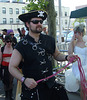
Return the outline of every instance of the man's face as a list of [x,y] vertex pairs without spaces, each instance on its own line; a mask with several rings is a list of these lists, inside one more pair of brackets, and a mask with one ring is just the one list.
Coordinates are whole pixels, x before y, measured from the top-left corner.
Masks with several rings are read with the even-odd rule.
[[42,28],[43,20],[40,18],[33,18],[30,20],[29,27],[29,31],[33,32],[34,33],[41,33],[42,32]]
[[4,30],[3,33],[3,35],[6,35],[7,34]]

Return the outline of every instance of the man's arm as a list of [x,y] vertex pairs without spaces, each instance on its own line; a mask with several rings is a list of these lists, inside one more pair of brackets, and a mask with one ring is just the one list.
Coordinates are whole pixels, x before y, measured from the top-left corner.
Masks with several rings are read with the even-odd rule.
[[[14,50],[11,57],[9,65],[9,71],[14,77],[22,82],[22,79],[24,75],[17,69],[19,68],[17,68],[21,61],[23,59],[21,54],[15,49]],[[37,85],[36,81],[32,78],[27,78],[29,77],[25,78],[24,83],[28,88],[32,89],[36,87]]]
[[65,57],[67,56],[58,51],[58,49],[56,47],[55,52],[53,55],[54,59],[58,61],[65,61],[66,60]]
[[21,81],[21,79],[23,76],[22,72],[21,74],[20,72],[17,67],[18,67],[18,66],[20,63],[22,59],[22,57],[20,53],[15,49],[14,50],[11,57],[9,65],[9,72],[16,78]]
[[54,53],[53,56],[55,60],[60,61],[66,61],[67,60],[68,61],[72,58],[70,57],[74,57],[74,59],[75,57],[74,62],[78,59],[77,55],[69,54],[70,55],[65,55],[59,52],[57,48],[56,48]]

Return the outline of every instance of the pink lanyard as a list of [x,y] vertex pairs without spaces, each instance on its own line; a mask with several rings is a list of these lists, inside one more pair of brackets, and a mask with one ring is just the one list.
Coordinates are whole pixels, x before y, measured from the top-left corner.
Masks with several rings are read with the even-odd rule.
[[[80,73],[81,86],[83,91],[84,99],[85,100],[86,100],[87,90],[87,84],[84,71],[82,65],[81,66],[81,61],[79,57],[78,58],[77,62],[78,60],[78,66]],[[59,70],[54,74],[45,78],[38,80],[37,83],[41,82],[42,81],[46,80],[53,77],[54,76],[55,76],[66,68],[67,68],[69,64],[73,62],[75,58],[73,57],[72,57],[66,66]]]
[[87,82],[85,76],[85,74],[83,68],[81,64],[81,61],[79,57],[78,58],[78,67],[80,72],[80,76],[81,86],[83,92],[84,100],[86,100],[87,92]]

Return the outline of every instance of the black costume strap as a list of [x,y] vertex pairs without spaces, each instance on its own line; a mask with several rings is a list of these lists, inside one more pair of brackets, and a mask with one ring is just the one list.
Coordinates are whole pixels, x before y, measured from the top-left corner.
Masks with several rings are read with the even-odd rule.
[[1,48],[1,52],[3,53],[5,45],[2,47]]

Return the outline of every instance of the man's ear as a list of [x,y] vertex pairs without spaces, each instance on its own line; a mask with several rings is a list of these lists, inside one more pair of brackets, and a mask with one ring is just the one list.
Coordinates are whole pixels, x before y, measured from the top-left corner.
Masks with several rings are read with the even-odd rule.
[[25,22],[26,25],[29,29],[29,23],[27,22]]

